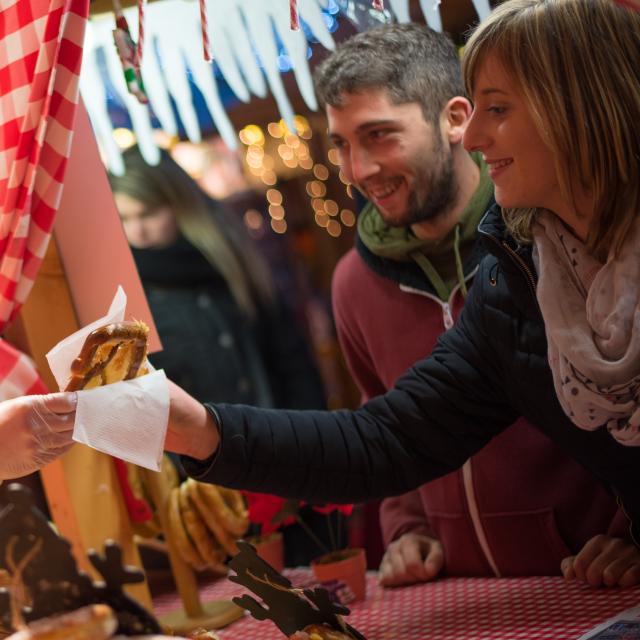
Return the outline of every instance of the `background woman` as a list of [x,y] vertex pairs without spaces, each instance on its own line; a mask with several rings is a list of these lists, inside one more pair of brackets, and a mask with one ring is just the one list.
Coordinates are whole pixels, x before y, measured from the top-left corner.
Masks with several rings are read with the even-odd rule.
[[[126,172],[123,176],[109,176],[116,203],[163,347],[162,351],[149,357],[154,366],[165,370],[167,376],[197,398],[281,408],[321,408],[325,406],[323,387],[302,333],[278,296],[268,267],[232,214],[202,191],[195,181],[164,151],[159,166],[149,166],[135,147],[124,153]],[[295,526],[285,529],[286,559],[290,565],[304,564],[320,552],[305,534]],[[316,518],[323,534],[327,526],[317,515],[307,514],[312,527]]]

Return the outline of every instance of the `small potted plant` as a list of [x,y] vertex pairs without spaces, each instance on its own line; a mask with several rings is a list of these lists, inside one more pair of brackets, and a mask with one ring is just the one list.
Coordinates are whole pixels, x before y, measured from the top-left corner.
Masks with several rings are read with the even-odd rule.
[[[312,561],[311,568],[318,581],[324,584],[333,583],[338,585],[343,584],[348,588],[347,593],[338,594],[342,602],[364,600],[366,593],[366,558],[364,548],[341,548],[338,540],[338,544],[334,544],[332,550],[327,550],[324,554]],[[334,510],[346,516],[352,515],[353,505],[341,505],[329,504],[322,506],[312,505],[312,509],[327,515],[328,523],[331,523],[330,515]]]
[[[344,603],[364,599],[366,590],[366,561],[364,549],[358,548],[342,548],[341,527],[334,524],[332,514],[336,512],[347,517],[352,513],[353,505],[311,505],[300,501],[280,498],[268,495],[244,492],[247,499],[250,522],[260,526],[260,534],[250,539],[260,556],[280,572],[283,565],[282,557],[283,551],[282,536],[279,529],[290,524],[297,523],[308,535],[323,553],[311,562],[311,568],[317,580],[331,588]],[[330,547],[323,542],[305,520],[301,511],[304,506],[326,516]],[[275,548],[277,555],[272,555]]]
[[259,531],[247,539],[256,549],[258,555],[280,573],[284,567],[284,547],[282,533],[278,530],[282,527],[295,522],[295,518],[283,516],[285,499],[270,495],[250,492],[243,492],[247,502],[249,520],[252,526]]

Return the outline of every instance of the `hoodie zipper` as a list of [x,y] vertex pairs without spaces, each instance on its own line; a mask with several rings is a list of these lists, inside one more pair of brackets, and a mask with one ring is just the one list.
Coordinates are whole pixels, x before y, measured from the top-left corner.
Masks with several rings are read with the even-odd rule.
[[[464,464],[462,468],[462,483],[469,514],[474,531],[484,557],[496,577],[502,577],[491,550],[481,519],[477,502],[470,458]],[[455,324],[452,311],[454,297],[460,288],[459,284],[454,287],[447,302],[442,302],[439,298],[428,292],[400,284],[399,288],[404,292],[428,298],[440,305],[442,310],[444,327],[448,330]],[[465,283],[476,274],[478,266],[464,278]]]
[[[448,330],[453,327],[454,323],[453,312],[453,300],[456,294],[460,289],[460,283],[453,288],[447,301],[443,302],[440,298],[426,291],[405,285],[399,284],[400,291],[421,296],[430,299],[440,306],[442,314],[444,328]],[[473,278],[477,272],[478,266],[465,276],[464,281],[465,283]]]

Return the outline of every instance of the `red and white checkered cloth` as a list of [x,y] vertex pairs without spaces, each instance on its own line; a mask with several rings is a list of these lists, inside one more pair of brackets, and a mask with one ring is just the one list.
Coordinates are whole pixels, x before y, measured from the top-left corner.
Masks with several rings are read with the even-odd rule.
[[[48,244],[57,208],[60,201],[78,99],[78,84],[84,36],[89,6],[88,0],[3,0],[0,16],[0,193],[0,332],[14,318],[29,294]],[[0,400],[33,391],[37,375],[30,360],[0,340]]]
[[[560,577],[486,578],[446,578],[402,588],[388,589],[381,588],[374,574],[367,574],[367,595],[364,601],[347,605],[352,611],[346,620],[369,640],[574,640],[594,627],[625,609],[637,605],[640,599],[640,589],[596,589],[575,581],[567,583]],[[217,632],[222,640],[286,640],[284,636],[270,620],[260,621],[247,616]],[[239,585],[223,579],[200,587],[199,594],[203,603],[230,598],[247,592]],[[160,617],[179,607],[181,603],[176,593],[154,597],[154,612]],[[285,570],[285,574],[296,587],[313,587],[314,581],[308,569]]]

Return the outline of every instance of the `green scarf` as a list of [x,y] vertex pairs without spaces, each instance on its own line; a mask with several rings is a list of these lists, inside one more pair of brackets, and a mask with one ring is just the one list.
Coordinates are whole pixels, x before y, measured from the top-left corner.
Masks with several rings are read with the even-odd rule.
[[375,255],[379,257],[404,262],[415,262],[423,271],[440,299],[447,302],[455,286],[459,284],[464,296],[466,292],[462,265],[470,254],[474,245],[477,227],[493,196],[493,184],[488,175],[488,168],[482,161],[479,155],[474,154],[473,158],[480,169],[480,180],[477,188],[462,214],[460,220],[446,236],[436,241],[423,240],[416,237],[409,227],[392,227],[385,223],[376,207],[371,202],[365,206],[358,217],[358,234],[364,245]]

